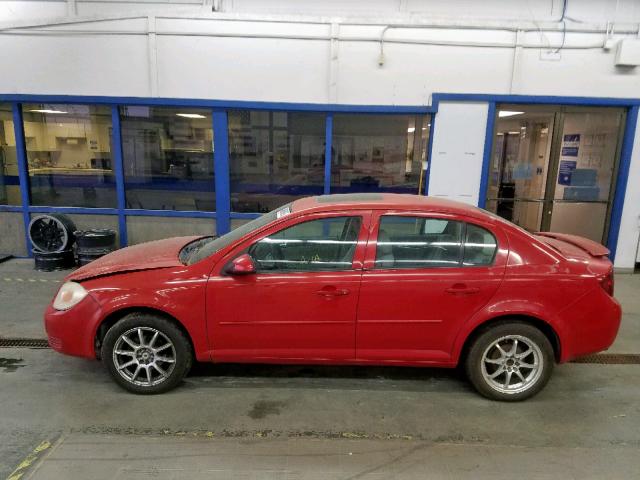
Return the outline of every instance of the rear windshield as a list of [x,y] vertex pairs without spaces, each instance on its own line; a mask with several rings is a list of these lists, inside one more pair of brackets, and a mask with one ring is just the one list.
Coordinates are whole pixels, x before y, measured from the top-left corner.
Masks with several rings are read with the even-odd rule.
[[191,265],[204,259],[230,245],[244,236],[266,225],[275,220],[291,213],[291,204],[288,204],[261,216],[243,225],[220,237],[208,237],[204,239],[200,239],[185,246],[180,253],[180,261],[186,265]]

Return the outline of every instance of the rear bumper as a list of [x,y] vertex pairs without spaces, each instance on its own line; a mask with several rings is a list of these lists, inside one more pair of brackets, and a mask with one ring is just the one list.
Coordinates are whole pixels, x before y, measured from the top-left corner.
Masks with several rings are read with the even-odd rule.
[[80,303],[68,310],[64,311],[55,310],[51,304],[46,309],[44,317],[44,323],[50,347],[58,352],[70,355],[96,359],[94,344],[94,326],[98,324],[100,317],[100,307],[91,295],[87,295]]
[[561,313],[566,332],[564,340],[561,337],[561,349],[560,362],[567,362],[577,357],[602,351],[608,349],[615,340],[621,323],[622,311],[621,307],[617,300],[598,287],[592,291],[584,295],[581,299],[570,306]]

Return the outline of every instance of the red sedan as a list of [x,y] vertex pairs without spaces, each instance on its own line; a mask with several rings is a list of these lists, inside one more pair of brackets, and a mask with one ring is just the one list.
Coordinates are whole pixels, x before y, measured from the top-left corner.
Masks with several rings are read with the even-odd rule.
[[549,379],[555,363],[608,348],[616,338],[622,310],[613,296],[613,271],[606,248],[588,239],[565,234],[541,233],[533,235],[485,211],[455,202],[411,195],[357,194],[303,198],[258,218],[221,237],[182,237],[141,244],[116,251],[71,273],[44,314],[50,346],[62,353],[103,360],[116,382],[134,393],[159,393],[175,387],[188,372],[194,359],[206,362],[300,363],[455,367],[463,364],[471,382],[482,395],[499,400],[522,400],[539,392]]

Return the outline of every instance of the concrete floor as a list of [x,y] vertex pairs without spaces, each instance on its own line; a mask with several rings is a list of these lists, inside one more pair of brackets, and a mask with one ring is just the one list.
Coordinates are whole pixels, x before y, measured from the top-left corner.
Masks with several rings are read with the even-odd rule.
[[[514,478],[638,478],[640,460],[640,366],[576,364],[560,365],[546,389],[535,398],[520,404],[493,403],[479,397],[456,371],[428,369],[198,365],[180,388],[162,396],[143,397],[127,394],[115,385],[99,363],[60,355],[50,350],[2,348],[0,352],[0,477],[5,478],[23,461],[22,477],[39,479],[204,478],[324,479],[329,478]],[[0,337],[44,337],[40,314],[56,290],[61,273],[34,273],[30,260],[0,263]],[[621,332],[613,351],[640,354],[640,276],[617,276],[616,292],[625,312]]]

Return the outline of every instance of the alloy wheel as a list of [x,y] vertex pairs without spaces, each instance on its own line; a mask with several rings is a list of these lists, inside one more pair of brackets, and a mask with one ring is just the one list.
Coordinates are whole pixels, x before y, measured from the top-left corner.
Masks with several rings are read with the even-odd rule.
[[544,358],[538,345],[529,338],[519,335],[508,335],[500,338],[490,344],[485,350],[482,356],[481,372],[484,379],[489,386],[496,391],[505,394],[516,394],[528,390],[538,381],[544,368]]
[[164,334],[158,330],[150,327],[137,327],[126,331],[119,336],[113,348],[113,362],[119,374],[127,381],[135,385],[146,387],[157,385],[165,381],[171,375],[176,363],[176,350],[170,339]]

